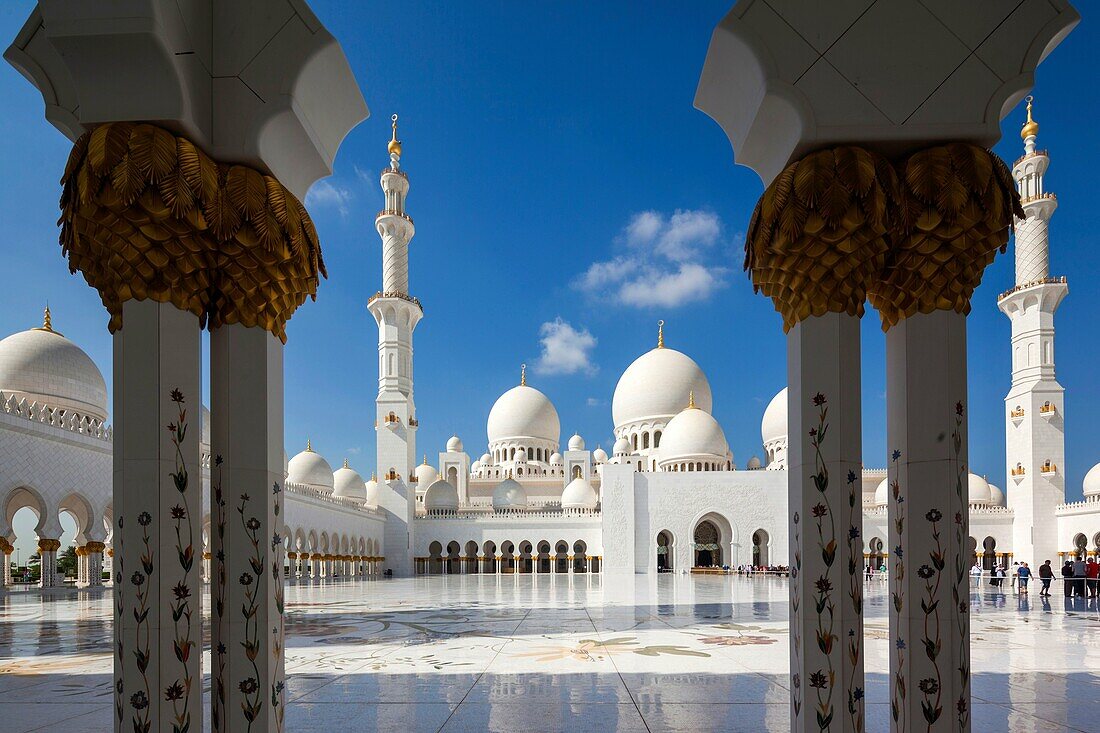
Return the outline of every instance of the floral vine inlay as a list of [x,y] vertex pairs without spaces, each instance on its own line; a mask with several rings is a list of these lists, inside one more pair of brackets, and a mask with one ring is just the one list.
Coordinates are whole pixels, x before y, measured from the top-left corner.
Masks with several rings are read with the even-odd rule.
[[809,430],[810,444],[814,451],[815,471],[812,477],[815,488],[820,495],[819,500],[811,509],[817,533],[817,546],[820,551],[825,570],[814,583],[815,591],[814,602],[817,624],[815,634],[818,648],[825,657],[825,668],[816,671],[810,675],[810,686],[816,690],[817,703],[816,718],[819,729],[823,731],[829,729],[835,713],[833,705],[833,693],[836,682],[836,672],[833,654],[838,637],[835,632],[836,612],[835,589],[829,576],[835,562],[838,546],[836,535],[835,520],[828,492],[830,480],[829,472],[822,450],[829,429],[827,398],[819,392],[812,399],[813,405],[818,408],[818,426]]
[[954,530],[954,567],[955,573],[952,596],[958,610],[956,635],[963,642],[956,645],[959,656],[954,667],[960,676],[959,695],[955,703],[958,726],[964,730],[970,726],[969,692],[970,674],[969,643],[969,583],[963,551],[969,533],[964,526],[964,512],[968,510],[968,467],[962,459],[963,434],[965,417],[963,402],[959,400],[955,408],[955,423],[952,435],[952,446],[954,454],[956,471],[955,484],[955,505],[959,508],[955,515]]
[[[905,529],[905,499],[900,482],[900,466],[901,450],[894,449],[891,456],[893,478],[890,483],[890,490],[894,502],[893,511],[893,528],[899,541],[892,554],[893,564],[892,583],[894,587],[891,596],[892,606],[899,620],[899,630],[905,601],[904,579],[905,573],[904,552],[902,548]],[[906,678],[904,672],[907,647],[903,637],[899,635],[895,643],[895,649],[898,660],[892,686],[891,713],[893,720],[897,723],[899,732],[903,733],[905,719],[902,715],[906,702],[907,693]]]
[[[188,662],[195,645],[192,635],[191,621],[192,617],[191,598],[192,593],[188,580],[194,564],[193,528],[188,497],[189,477],[183,454],[183,445],[187,435],[187,414],[184,395],[179,389],[172,389],[170,397],[177,407],[177,421],[167,426],[175,451],[175,471],[170,474],[179,496],[179,503],[170,508],[170,516],[174,523],[177,557],[181,570],[180,579],[173,588],[173,597],[170,604],[175,634],[173,649],[175,656],[181,667],[181,676],[164,689],[164,700],[173,704],[173,733],[189,733],[191,722],[189,703],[192,692],[193,680],[188,670]],[[185,520],[187,528],[185,537],[182,531]]]

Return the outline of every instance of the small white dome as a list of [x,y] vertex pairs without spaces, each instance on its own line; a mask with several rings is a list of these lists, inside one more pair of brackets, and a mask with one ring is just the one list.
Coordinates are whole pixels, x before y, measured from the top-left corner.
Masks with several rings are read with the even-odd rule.
[[968,485],[969,503],[973,505],[986,505],[990,504],[992,499],[989,484],[983,477],[970,473],[968,477]]
[[683,410],[669,422],[663,434],[659,454],[661,462],[672,461],[679,458],[689,458],[704,456],[725,460],[729,452],[728,444],[721,427],[710,413],[698,408],[692,407]]
[[315,452],[307,444],[307,449],[293,457],[289,462],[287,480],[293,483],[303,484],[314,488],[332,492],[334,488],[333,472],[330,465],[320,454]]
[[453,435],[447,442],[446,447],[447,452],[458,453],[463,452],[463,444],[461,440],[457,435]]
[[623,436],[616,441],[613,447],[613,455],[618,456],[622,456],[630,454],[631,450],[631,445],[628,439]]
[[475,473],[475,474],[481,470],[482,465],[480,461],[475,461],[471,466],[471,473]]
[[683,353],[671,348],[658,347],[647,352],[634,361],[623,373],[616,386],[612,403],[613,420],[616,428],[636,421],[669,419],[681,411],[689,393],[693,391],[696,403],[703,411],[709,412],[712,407],[712,394],[708,380],[696,362]]
[[365,483],[361,475],[349,467],[346,460],[344,466],[333,473],[334,496],[351,498],[361,502],[366,501],[366,494]]
[[772,398],[764,412],[761,424],[762,444],[767,445],[780,440],[786,440],[788,433],[788,407],[787,403],[788,391],[786,386]]
[[549,399],[541,391],[522,384],[507,391],[494,403],[487,420],[487,433],[490,446],[501,441],[528,438],[549,441],[556,445],[560,438],[560,423],[556,409]]
[[[0,341],[0,391],[19,400],[25,398],[28,404],[35,402],[70,411],[99,420],[107,420],[107,393],[105,381],[99,369],[87,354],[75,344],[50,328],[44,326],[13,334]],[[190,401],[198,401],[199,395],[184,395]]]
[[876,488],[874,494],[875,497],[874,502],[876,506],[885,506],[889,501],[889,487],[887,478],[883,478]]
[[568,441],[568,449],[572,451],[581,451],[585,450],[585,443],[583,439],[580,435],[575,433]]
[[514,461],[519,462],[527,462],[527,450],[521,447],[516,452],[514,459]]
[[432,485],[439,477],[437,470],[426,462],[425,456],[425,462],[415,468],[414,474],[417,480],[417,487],[423,489]]
[[1093,496],[1100,495],[1100,462],[1089,470],[1083,480],[1083,494],[1086,496]]
[[593,460],[598,464],[605,463],[608,459],[608,454],[599,445],[593,453]]
[[479,458],[479,463],[484,466],[488,466],[493,465],[493,459],[490,453],[485,453]]
[[760,458],[754,455],[749,460],[747,464],[747,469],[752,470],[760,469],[762,467],[762,463]]
[[1002,507],[1006,506],[1006,498],[1004,492],[998,487],[990,483],[989,486],[991,497],[991,504],[994,506],[998,506]]
[[495,510],[518,509],[525,509],[528,504],[527,493],[523,486],[511,478],[505,478],[494,490],[492,497],[492,505]]
[[430,485],[424,495],[424,505],[426,510],[457,510],[459,505],[459,498],[457,489],[447,481],[440,479]]
[[597,495],[591,484],[582,478],[578,477],[569,482],[562,493],[561,504],[563,509],[594,509],[597,504]]
[[365,483],[366,499],[365,505],[372,507],[377,507],[379,503],[380,484],[379,483],[374,475],[372,475],[371,479]]
[[549,464],[553,466],[559,466],[563,465],[564,458],[560,453],[556,452],[550,456]]

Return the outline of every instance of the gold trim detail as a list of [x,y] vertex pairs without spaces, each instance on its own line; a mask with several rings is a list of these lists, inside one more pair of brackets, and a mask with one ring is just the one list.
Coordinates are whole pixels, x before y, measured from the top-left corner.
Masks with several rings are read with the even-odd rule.
[[303,204],[276,179],[248,167],[215,162],[187,140],[148,123],[117,122],[101,124],[75,141],[62,180],[60,245],[72,272],[81,271],[89,285],[97,289],[110,316],[109,331],[122,329],[122,304],[130,299],[170,303],[199,317],[201,326],[215,327],[237,323],[264,328],[285,342],[285,323],[308,296],[315,298],[320,275],[326,275],[316,230]]
[[876,153],[854,146],[845,146],[814,152],[788,166],[767,188],[753,212],[746,239],[745,270],[749,272],[755,290],[771,298],[784,322],[784,332],[808,317],[834,312],[862,317],[868,286],[883,266],[888,248],[891,212],[897,210],[898,192],[897,173],[887,160]]
[[86,543],[85,548],[89,554],[94,553],[102,553],[106,547],[104,542],[90,541]]
[[887,263],[868,293],[871,304],[880,312],[884,331],[910,315],[946,310],[969,314],[971,296],[998,250],[1004,253],[1014,217],[1025,217],[1008,167],[998,156],[978,146],[966,143],[952,143],[915,152],[899,166],[904,204]]
[[43,552],[57,551],[61,546],[60,540],[54,539],[40,539],[38,542],[38,549]]
[[0,537],[0,552],[7,554],[14,552],[14,547],[5,537]]

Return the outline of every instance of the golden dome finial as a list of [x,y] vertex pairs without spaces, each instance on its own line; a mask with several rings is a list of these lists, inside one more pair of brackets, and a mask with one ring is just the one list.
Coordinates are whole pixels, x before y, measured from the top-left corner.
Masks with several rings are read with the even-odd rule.
[[521,377],[520,386],[526,386],[526,363],[521,364]]
[[51,312],[47,302],[44,309],[43,322],[42,326],[34,330],[44,331],[61,335],[61,334],[53,329],[52,324]]
[[307,436],[307,441],[306,452],[313,452],[311,445],[311,441]]
[[377,475],[376,471],[372,471],[371,480],[372,481],[377,482]]
[[1026,97],[1027,107],[1026,105],[1027,118],[1021,130],[1020,134],[1021,138],[1025,140],[1029,137],[1036,137],[1039,130],[1039,124],[1033,120],[1032,114],[1033,96],[1030,95]]
[[426,454],[424,454],[423,457],[423,465],[428,465]]
[[348,459],[345,457],[343,460],[343,468],[348,469],[349,467]]
[[398,115],[394,113],[391,118],[392,122],[392,135],[391,140],[388,145],[388,152],[393,156],[400,157],[402,152],[402,144],[397,137],[397,125]]
[[658,341],[657,348],[664,348],[664,342],[663,331],[664,321],[659,319],[658,324]]
[[688,409],[696,409],[696,406],[694,398],[694,391],[689,389],[689,398]]

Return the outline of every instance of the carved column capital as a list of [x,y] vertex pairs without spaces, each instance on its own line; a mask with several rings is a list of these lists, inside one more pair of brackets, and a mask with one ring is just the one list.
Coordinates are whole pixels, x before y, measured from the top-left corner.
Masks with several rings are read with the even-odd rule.
[[61,542],[56,539],[40,539],[38,542],[38,549],[42,552],[56,552],[61,546]]
[[89,285],[97,289],[111,317],[108,329],[113,333],[122,328],[122,303],[134,299],[170,303],[197,316],[212,329],[228,323],[262,327],[285,341],[285,322],[305,299],[316,295],[318,276],[326,274],[315,228],[302,203],[275,178],[247,167],[216,162],[187,139],[150,124],[114,121],[100,125],[80,137],[73,146],[62,180],[60,243],[72,272],[81,271]]
[[852,145],[817,151],[787,166],[766,189],[753,212],[746,239],[745,269],[749,272],[755,290],[771,298],[783,318],[785,332],[807,317],[833,312],[862,317],[868,286],[882,268],[889,245],[889,235],[899,199],[897,175],[888,161],[879,154]]

